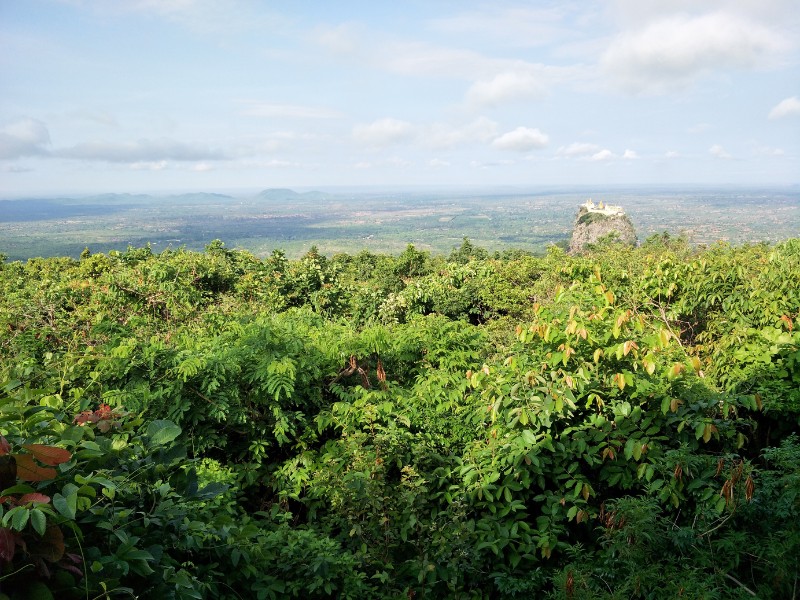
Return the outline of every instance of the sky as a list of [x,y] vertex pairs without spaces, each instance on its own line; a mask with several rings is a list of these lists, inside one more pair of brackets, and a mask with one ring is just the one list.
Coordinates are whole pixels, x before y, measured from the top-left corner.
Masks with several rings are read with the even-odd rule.
[[153,191],[214,191],[279,187],[327,189],[342,186],[482,186],[735,185],[784,185],[800,183],[800,7],[797,0],[609,0],[597,1],[491,0],[324,1],[294,0],[0,0],[0,196]]

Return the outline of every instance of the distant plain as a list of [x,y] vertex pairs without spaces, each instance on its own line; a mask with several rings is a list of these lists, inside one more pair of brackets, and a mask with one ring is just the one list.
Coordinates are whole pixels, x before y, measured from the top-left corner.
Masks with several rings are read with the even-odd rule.
[[434,253],[449,253],[465,237],[488,250],[521,249],[536,253],[569,237],[578,207],[587,199],[622,205],[633,222],[640,241],[655,233],[686,236],[693,244],[775,242],[800,235],[800,188],[704,188],[699,189],[651,188],[504,190],[414,189],[298,192],[286,189],[268,189],[261,192],[228,194],[197,193],[148,195],[114,194],[86,197],[0,199],[0,252],[13,261],[39,256],[78,256],[85,247],[96,253],[149,245],[157,252],[169,248],[201,249],[213,239],[222,239],[227,247],[247,249],[262,258],[277,248],[296,258],[315,244],[323,254],[363,251],[398,253],[409,243]]

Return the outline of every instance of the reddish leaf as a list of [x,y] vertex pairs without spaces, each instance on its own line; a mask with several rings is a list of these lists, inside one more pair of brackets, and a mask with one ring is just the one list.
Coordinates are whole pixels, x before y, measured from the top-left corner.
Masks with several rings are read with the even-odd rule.
[[24,454],[15,455],[17,471],[17,477],[21,480],[34,482],[39,481],[43,481],[55,478],[57,475],[57,471],[49,467],[42,467],[36,464],[32,455]]
[[2,456],[10,453],[11,449],[10,445],[4,436],[0,435],[0,456]]
[[49,562],[56,563],[64,557],[65,551],[64,536],[61,530],[58,526],[52,525],[47,528],[43,537],[35,542],[31,543],[30,554],[40,557]]
[[7,528],[0,528],[0,563],[5,562],[9,562],[14,558],[15,550],[15,537],[13,532]]
[[84,576],[84,572],[78,568],[72,565],[63,565],[62,563],[61,567],[79,577],[83,577]]
[[83,411],[74,417],[73,422],[78,425],[84,425],[91,419],[92,413],[88,411]]
[[55,466],[69,461],[73,455],[66,449],[56,447],[37,444],[29,444],[22,446],[37,458],[41,463],[51,466]]
[[101,404],[99,408],[95,412],[101,419],[106,420],[112,418],[113,414],[111,409],[108,404]]
[[47,504],[51,501],[50,497],[40,493],[30,493],[22,496],[17,502],[19,505],[23,505],[32,502],[36,504]]

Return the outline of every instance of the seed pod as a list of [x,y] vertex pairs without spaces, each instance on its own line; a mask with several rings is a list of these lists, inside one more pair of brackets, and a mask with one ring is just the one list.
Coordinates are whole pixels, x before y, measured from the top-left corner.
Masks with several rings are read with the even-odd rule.
[[751,501],[754,493],[754,482],[751,476],[748,476],[745,483],[745,495],[747,502]]

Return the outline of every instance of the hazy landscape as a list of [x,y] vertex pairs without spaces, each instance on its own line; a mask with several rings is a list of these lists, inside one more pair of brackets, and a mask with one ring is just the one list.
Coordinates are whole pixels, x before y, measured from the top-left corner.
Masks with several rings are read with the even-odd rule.
[[774,188],[723,189],[711,188],[696,189],[621,188],[600,190],[557,188],[534,191],[491,189],[466,190],[310,191],[300,193],[289,189],[268,189],[258,193],[238,194],[195,193],[172,195],[114,194],[69,198],[31,198],[0,201],[0,251],[17,261],[36,256],[77,255],[86,247],[96,252],[150,244],[155,252],[171,246],[201,249],[213,239],[221,239],[230,247],[246,249],[261,257],[276,249],[282,249],[290,256],[298,256],[315,244],[324,255],[363,250],[397,253],[409,243],[435,253],[447,253],[467,236],[473,243],[491,250],[518,248],[537,253],[569,237],[578,205],[589,198],[622,205],[634,223],[640,240],[659,232],[686,236],[694,244],[709,244],[721,240],[736,244],[787,239],[800,233],[800,190],[796,187]]
[[162,599],[167,600],[522,600],[799,599],[800,577],[800,17],[797,0],[349,2],[260,2],[249,0],[0,0],[0,600]]

